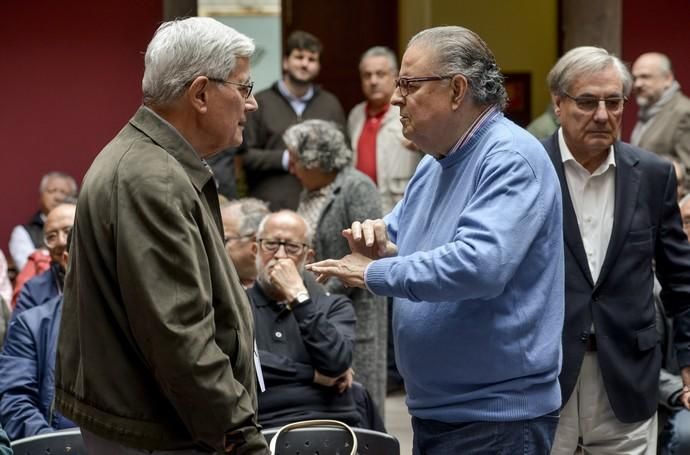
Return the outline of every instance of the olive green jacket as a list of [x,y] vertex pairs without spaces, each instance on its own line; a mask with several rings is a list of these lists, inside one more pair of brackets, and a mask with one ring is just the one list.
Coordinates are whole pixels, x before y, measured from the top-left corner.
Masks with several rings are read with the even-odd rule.
[[64,303],[56,366],[56,405],[61,412],[87,430],[127,446],[151,450],[197,449],[223,451],[227,438],[238,445],[235,454],[267,454],[266,443],[256,424],[256,375],[253,358],[253,319],[248,299],[224,250],[217,192],[211,175],[189,143],[161,118],[143,106],[97,157],[85,177],[78,202],[64,293]]

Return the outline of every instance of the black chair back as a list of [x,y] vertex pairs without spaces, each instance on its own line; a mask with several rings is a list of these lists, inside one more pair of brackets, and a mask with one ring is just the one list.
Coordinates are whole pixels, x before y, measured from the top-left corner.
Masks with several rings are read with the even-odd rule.
[[65,454],[74,455],[87,455],[84,445],[80,430],[77,428],[71,428],[50,433],[46,433],[17,440],[11,443],[11,447],[15,455],[61,455]]
[[[351,448],[351,436],[345,429],[324,426],[322,427],[299,428],[280,435],[280,439],[276,446],[276,455],[349,455]],[[371,430],[356,428],[352,428],[358,440],[358,455],[400,455],[400,446],[398,440],[392,435]],[[269,443],[280,428],[271,428],[261,431]]]

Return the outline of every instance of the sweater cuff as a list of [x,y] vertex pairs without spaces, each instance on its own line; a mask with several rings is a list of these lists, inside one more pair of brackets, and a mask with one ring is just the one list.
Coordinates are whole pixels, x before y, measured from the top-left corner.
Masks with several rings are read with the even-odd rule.
[[364,277],[365,285],[370,292],[376,295],[385,296],[390,294],[386,292],[388,286],[385,280],[390,268],[388,263],[391,260],[383,258],[369,263],[365,271]]

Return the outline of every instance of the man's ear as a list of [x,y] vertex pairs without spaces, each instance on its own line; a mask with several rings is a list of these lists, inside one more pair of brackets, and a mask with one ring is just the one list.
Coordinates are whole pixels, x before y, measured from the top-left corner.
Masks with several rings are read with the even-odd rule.
[[256,240],[251,243],[251,251],[253,255],[257,255],[258,253],[258,243]]
[[208,108],[208,91],[211,82],[209,80],[206,76],[197,76],[191,83],[185,94],[186,97],[191,105],[200,113],[206,113]]
[[457,74],[453,76],[450,82],[451,90],[451,104],[454,110],[455,109],[459,108],[462,104],[464,100],[467,95],[468,89],[468,82],[465,76],[461,74]]
[[554,112],[556,116],[560,119],[560,114],[561,110],[560,105],[562,101],[562,97],[560,95],[552,94],[551,95],[551,100]]
[[315,252],[312,248],[308,248],[306,253],[305,260],[305,264],[308,264],[313,262],[315,256]]
[[283,72],[287,72],[288,66],[288,57],[286,56],[285,55],[282,59],[282,68]]

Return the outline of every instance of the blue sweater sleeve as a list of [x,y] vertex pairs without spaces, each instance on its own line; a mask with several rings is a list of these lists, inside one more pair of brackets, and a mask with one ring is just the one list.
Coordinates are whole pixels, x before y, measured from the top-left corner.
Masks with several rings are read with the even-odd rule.
[[11,321],[3,348],[0,354],[0,369],[3,373],[0,377],[0,420],[9,437],[13,440],[34,435],[45,432],[53,431],[40,408],[39,378],[36,346],[36,342],[23,317],[19,315]]
[[[436,220],[440,223],[456,223],[457,228],[452,241],[427,251],[417,251],[408,255],[377,260],[368,267],[366,278],[367,285],[375,294],[404,298],[414,301],[438,302],[471,299],[487,299],[500,295],[519,267],[531,244],[536,241],[545,219],[545,194],[556,194],[553,188],[546,190],[529,163],[519,152],[501,150],[488,155],[483,162],[474,182],[473,193],[467,205],[456,220]],[[396,211],[388,219],[392,226],[396,226],[395,215],[401,208],[396,206]]]

